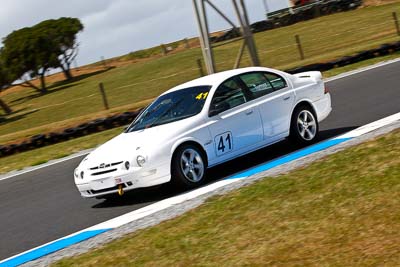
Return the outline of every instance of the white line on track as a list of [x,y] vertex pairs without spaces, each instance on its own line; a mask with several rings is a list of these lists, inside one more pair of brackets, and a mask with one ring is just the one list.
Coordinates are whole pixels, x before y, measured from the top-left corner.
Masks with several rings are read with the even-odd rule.
[[335,137],[335,139],[344,138],[352,138],[357,137],[363,135],[372,131],[400,120],[400,112],[398,113],[397,113],[379,120],[360,127],[344,134],[337,137]]

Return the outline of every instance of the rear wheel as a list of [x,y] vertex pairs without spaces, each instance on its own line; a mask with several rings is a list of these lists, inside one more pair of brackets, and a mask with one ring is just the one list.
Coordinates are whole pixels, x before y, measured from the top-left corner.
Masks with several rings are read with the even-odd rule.
[[318,134],[319,127],[317,119],[313,111],[306,105],[303,105],[296,108],[292,116],[291,123],[290,134],[290,138],[297,143],[306,144],[313,142],[316,138]]
[[171,165],[172,182],[176,185],[180,187],[189,188],[193,188],[198,186],[202,184],[204,180],[207,164],[204,156],[201,150],[195,145],[188,144],[180,147],[177,150],[174,154]]

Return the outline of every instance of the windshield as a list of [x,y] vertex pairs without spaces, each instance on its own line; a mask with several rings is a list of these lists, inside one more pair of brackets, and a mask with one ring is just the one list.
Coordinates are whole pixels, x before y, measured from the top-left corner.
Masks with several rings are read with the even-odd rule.
[[160,96],[139,115],[125,132],[130,132],[144,129],[176,121],[196,115],[201,111],[207,98],[211,86],[198,86],[179,90]]

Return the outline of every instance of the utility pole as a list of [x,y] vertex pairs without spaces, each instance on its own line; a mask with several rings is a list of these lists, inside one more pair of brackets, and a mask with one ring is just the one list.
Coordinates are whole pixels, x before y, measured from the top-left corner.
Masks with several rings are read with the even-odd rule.
[[234,22],[219,8],[213,3],[213,0],[192,0],[200,36],[199,37],[204,60],[208,75],[217,72],[213,50],[213,46],[210,40],[210,35],[209,24],[207,14],[207,7],[214,9],[220,16],[232,26],[233,30],[237,30],[239,28],[242,36],[234,40],[243,40],[243,43],[236,59],[234,67],[235,68],[239,67],[244,50],[247,47],[251,59],[252,65],[257,66],[260,64],[254,39],[250,28],[248,15],[244,0],[232,0],[233,7],[240,26],[236,26]]
[[266,20],[268,20],[268,15],[270,8],[269,10],[268,0],[263,0],[264,6],[265,8]]

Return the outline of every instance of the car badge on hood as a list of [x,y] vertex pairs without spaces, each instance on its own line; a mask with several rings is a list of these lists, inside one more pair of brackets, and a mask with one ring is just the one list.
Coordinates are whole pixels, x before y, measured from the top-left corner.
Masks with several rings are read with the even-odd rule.
[[99,165],[99,168],[105,168],[105,163],[103,163]]

